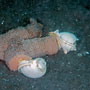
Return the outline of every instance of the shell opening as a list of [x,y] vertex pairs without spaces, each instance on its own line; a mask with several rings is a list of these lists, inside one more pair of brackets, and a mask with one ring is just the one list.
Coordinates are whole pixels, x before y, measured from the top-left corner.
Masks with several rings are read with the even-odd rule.
[[46,72],[46,61],[42,58],[37,58],[33,60],[27,60],[21,61],[19,65],[18,70],[20,72],[24,75],[30,78],[39,78],[43,76]]

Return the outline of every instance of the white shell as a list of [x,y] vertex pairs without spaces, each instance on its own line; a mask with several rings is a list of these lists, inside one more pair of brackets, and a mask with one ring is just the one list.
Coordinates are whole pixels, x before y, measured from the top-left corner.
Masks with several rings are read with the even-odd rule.
[[64,51],[65,55],[66,54],[70,51],[76,51],[76,41],[79,40],[75,35],[69,32],[63,32],[59,33],[59,30],[56,30],[55,33],[57,33],[57,34],[60,38],[60,46]]
[[18,68],[18,71],[22,73],[24,75],[30,78],[39,78],[43,76],[46,72],[46,63],[44,59],[42,58],[37,58],[33,60],[25,60],[21,62]]
[[61,48],[63,49],[65,54],[66,54],[70,51],[76,51],[76,42],[78,39],[74,34],[67,32],[62,32],[61,34],[60,32],[60,36]]

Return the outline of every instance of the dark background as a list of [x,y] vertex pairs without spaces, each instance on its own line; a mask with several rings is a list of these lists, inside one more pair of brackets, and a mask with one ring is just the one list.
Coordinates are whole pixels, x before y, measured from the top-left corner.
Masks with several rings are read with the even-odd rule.
[[77,51],[75,52],[69,52],[66,56],[61,49],[56,55],[50,56],[46,56],[42,57],[45,58],[47,63],[47,73],[43,77],[38,79],[34,79],[28,78],[24,76],[18,72],[13,72],[9,70],[3,62],[0,62],[0,90],[90,90],[90,0],[0,0],[0,34],[2,34],[10,30],[19,26],[24,26],[28,24],[29,23],[29,19],[32,17],[36,19],[44,25],[43,34],[44,36],[48,34],[47,33],[51,31],[55,31],[57,28],[61,32],[65,31],[74,33],[79,39],[79,40],[77,43]]

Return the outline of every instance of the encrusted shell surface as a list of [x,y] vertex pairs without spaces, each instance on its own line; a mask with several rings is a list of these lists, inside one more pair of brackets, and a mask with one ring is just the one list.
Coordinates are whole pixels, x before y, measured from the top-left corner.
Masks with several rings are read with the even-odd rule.
[[39,78],[43,76],[46,72],[46,63],[44,59],[42,58],[37,58],[33,60],[25,60],[21,62],[18,68],[18,71],[22,73],[24,75],[30,78]]

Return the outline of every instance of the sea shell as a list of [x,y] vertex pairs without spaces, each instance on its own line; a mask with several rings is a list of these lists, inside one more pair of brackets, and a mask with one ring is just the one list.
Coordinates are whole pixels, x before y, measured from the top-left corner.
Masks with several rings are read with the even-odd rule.
[[46,72],[46,63],[44,59],[42,58],[37,58],[33,60],[27,60],[21,61],[19,65],[18,70],[20,72],[24,75],[30,78],[39,78],[43,76]]
[[60,38],[60,46],[63,50],[66,55],[69,51],[76,51],[76,41],[79,40],[73,33],[67,32],[61,32],[60,34],[59,30],[57,30],[53,33],[56,33]]
[[61,32],[59,36],[60,36],[61,47],[64,51],[65,55],[66,54],[70,51],[76,51],[76,41],[79,40],[75,35],[69,32],[62,32],[62,34]]

